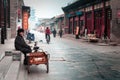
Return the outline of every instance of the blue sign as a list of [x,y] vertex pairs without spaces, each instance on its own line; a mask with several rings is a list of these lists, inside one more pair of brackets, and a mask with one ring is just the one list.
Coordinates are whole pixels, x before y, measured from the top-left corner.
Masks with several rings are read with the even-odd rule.
[[76,11],[76,15],[83,15],[83,12],[81,11],[77,12]]
[[71,14],[68,14],[67,17],[71,17]]

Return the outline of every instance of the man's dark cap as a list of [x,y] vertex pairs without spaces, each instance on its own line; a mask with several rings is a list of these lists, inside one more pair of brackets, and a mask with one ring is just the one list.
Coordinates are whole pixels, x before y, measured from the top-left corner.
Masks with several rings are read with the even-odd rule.
[[23,32],[24,32],[24,29],[18,29],[17,33],[18,31],[18,33]]

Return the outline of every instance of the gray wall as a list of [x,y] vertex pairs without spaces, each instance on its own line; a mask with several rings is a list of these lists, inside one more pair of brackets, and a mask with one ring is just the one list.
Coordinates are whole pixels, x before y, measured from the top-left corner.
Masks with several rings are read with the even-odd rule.
[[118,21],[117,14],[118,8],[120,11],[120,0],[111,0],[111,4],[110,2],[112,10],[112,15],[111,28],[111,39],[112,41],[116,41],[120,43],[120,18]]

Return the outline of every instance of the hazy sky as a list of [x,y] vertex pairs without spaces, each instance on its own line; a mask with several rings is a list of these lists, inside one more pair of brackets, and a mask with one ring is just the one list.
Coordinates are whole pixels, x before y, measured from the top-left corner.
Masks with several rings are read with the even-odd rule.
[[76,0],[24,0],[25,5],[28,6],[32,7],[37,10],[34,12],[36,12],[36,16],[40,18],[51,18],[57,15],[63,14],[63,12],[61,8],[62,7],[66,6],[69,2],[74,1]]

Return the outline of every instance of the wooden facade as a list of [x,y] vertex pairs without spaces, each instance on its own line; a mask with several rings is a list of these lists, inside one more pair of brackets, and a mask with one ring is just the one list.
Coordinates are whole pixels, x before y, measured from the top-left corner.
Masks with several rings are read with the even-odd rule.
[[80,0],[78,1],[77,1],[74,3],[63,8],[63,12],[64,10],[66,17],[65,15],[66,25],[64,26],[68,26],[69,32],[67,33],[71,34],[75,34],[76,25],[77,26],[79,26],[79,33],[80,35],[84,35],[85,29],[87,29],[87,34],[96,34],[96,37],[99,38],[105,37],[105,36],[110,39],[110,27],[111,15],[110,0],[95,0],[91,2],[90,0],[89,1],[85,0],[84,1]]
[[52,24],[53,28],[55,28],[57,31],[58,33],[61,28],[65,33],[64,19],[64,14],[62,14],[57,16],[54,18],[53,24],[52,22],[53,26]]
[[[13,23],[16,24],[18,23],[16,21],[18,20],[16,20],[18,16],[17,17],[17,13],[18,5],[20,9],[23,4],[24,6],[23,0],[14,0],[16,1],[10,0],[0,0],[0,43],[3,44],[5,43],[5,39],[10,39],[8,37],[12,38],[15,37],[16,35],[16,25],[13,25]],[[12,36],[13,34],[13,37]]]

